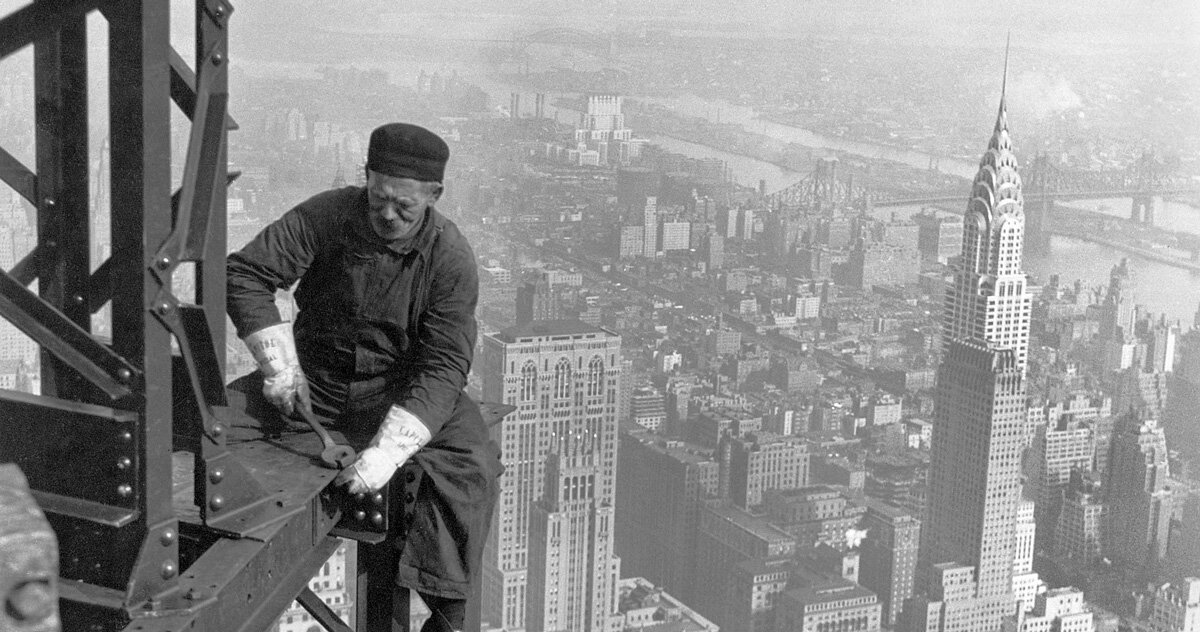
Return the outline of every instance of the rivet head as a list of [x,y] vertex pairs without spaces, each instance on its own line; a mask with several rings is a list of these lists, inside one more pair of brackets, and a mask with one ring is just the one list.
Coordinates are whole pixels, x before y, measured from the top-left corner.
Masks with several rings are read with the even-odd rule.
[[50,197],[46,197],[43,201],[45,206],[48,207],[52,207],[56,205],[56,200]]
[[117,487],[117,494],[123,498],[127,498],[131,495],[133,491],[131,486],[127,484],[122,484]]
[[42,580],[32,580],[19,585],[10,592],[6,601],[6,608],[16,620],[28,624],[43,620],[52,615],[55,601],[48,581]]
[[360,522],[366,520],[366,512],[362,510],[359,510],[354,513],[354,519]]
[[223,508],[224,504],[224,500],[223,496],[219,495],[214,495],[209,502],[209,506],[212,510],[217,511]]
[[126,430],[119,433],[118,438],[122,443],[131,443],[133,436],[130,431]]
[[377,505],[382,504],[383,500],[383,497],[381,493],[376,493],[372,498],[372,502]]
[[360,492],[355,494],[355,501],[361,503],[365,501],[366,495],[365,493]]
[[156,307],[156,311],[160,314],[166,314],[171,311],[171,307],[169,303],[165,302],[160,302]]
[[168,560],[169,561],[164,561],[161,567],[161,575],[163,579],[171,579],[176,575],[177,569],[175,562]]
[[84,301],[84,296],[78,294],[73,295],[71,301],[76,305],[81,305]]
[[160,535],[160,544],[163,546],[171,546],[176,540],[176,532],[172,529],[165,529]]
[[220,483],[224,477],[224,473],[223,468],[218,467],[213,469],[209,472],[209,481],[214,484]]
[[126,368],[121,368],[117,371],[116,375],[119,381],[126,383],[130,381],[132,377],[132,374],[130,370]]
[[378,526],[383,524],[383,515],[379,512],[372,512],[370,519],[372,523]]
[[171,264],[171,258],[167,256],[163,256],[156,261],[156,264],[159,269],[164,269],[168,268]]
[[128,470],[132,465],[131,459],[127,456],[123,456],[118,458],[116,466],[119,470]]
[[225,431],[225,427],[221,424],[218,423],[213,425],[211,432],[214,437],[218,437],[223,435]]
[[221,53],[217,53],[212,56],[212,63],[217,66],[221,65],[224,61],[224,57]]

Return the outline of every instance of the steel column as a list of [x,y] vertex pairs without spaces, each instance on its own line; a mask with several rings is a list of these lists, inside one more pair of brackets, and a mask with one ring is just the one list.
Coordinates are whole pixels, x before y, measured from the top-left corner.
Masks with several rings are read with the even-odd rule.
[[141,456],[138,477],[143,486],[139,508],[140,551],[130,552],[138,558],[125,589],[127,606],[156,601],[176,587],[179,572],[178,523],[172,505],[172,419],[171,338],[166,328],[149,315],[150,303],[160,287],[150,271],[153,247],[165,240],[171,229],[170,194],[169,3],[113,0],[104,9],[109,25],[109,82],[111,154],[112,268],[115,277],[123,280],[112,289],[113,350],[139,367],[145,376],[141,399],[128,403],[142,418],[137,430]]
[[[90,330],[90,315],[83,300],[89,268],[88,142],[87,55],[86,23],[83,15],[66,18],[57,31],[34,44],[36,144],[38,183],[36,206],[39,259],[37,263],[40,296],[86,332]],[[84,382],[80,376],[51,352],[42,349],[42,393],[73,399],[84,397]],[[39,0],[38,5],[57,4],[46,0]]]

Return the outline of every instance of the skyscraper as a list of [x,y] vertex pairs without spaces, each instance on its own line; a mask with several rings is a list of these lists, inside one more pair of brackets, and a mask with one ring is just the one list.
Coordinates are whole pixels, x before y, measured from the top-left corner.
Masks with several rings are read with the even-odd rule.
[[617,611],[615,586],[620,563],[614,552],[614,515],[618,396],[621,372],[619,335],[578,321],[536,321],[484,336],[481,362],[484,399],[516,405],[518,409],[493,429],[493,437],[500,443],[506,471],[501,480],[501,492],[485,552],[483,617],[494,624],[510,629],[604,632]]
[[1168,489],[1169,473],[1167,446],[1163,428],[1147,413],[1128,413],[1117,420],[1111,447],[1107,481],[1105,486],[1108,522],[1106,556],[1117,564],[1132,570],[1141,569],[1163,557],[1167,549],[1171,511],[1171,494]]
[[922,521],[919,572],[922,581],[909,624],[918,629],[989,631],[1000,629],[1015,612],[1013,585],[1017,507],[1021,496],[1020,473],[1026,390],[1025,378],[1031,302],[1021,264],[1024,224],[1021,182],[1007,127],[1005,98],[1003,91],[993,133],[975,178],[964,219],[962,256],[944,304],[943,358],[938,372],[926,518]]

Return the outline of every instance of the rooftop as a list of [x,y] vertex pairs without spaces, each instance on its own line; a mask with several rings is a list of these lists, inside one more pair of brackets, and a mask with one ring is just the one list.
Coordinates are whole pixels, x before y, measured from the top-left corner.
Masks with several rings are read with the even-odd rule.
[[565,319],[563,320],[541,320],[513,326],[496,333],[492,336],[504,342],[532,341],[522,339],[543,338],[553,338],[563,336],[575,337],[582,336],[616,336],[613,332],[597,327],[576,319]]

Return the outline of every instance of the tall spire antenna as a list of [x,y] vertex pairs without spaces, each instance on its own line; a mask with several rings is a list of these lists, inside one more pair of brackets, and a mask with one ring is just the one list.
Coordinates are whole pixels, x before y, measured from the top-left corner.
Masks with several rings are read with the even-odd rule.
[[1011,31],[1009,31],[1006,38],[1006,43],[1002,84],[1001,104],[1003,105],[1005,101],[1007,77],[1009,53],[1011,38]]
[[1006,37],[1006,42],[1002,83],[1002,89],[995,127],[995,132],[999,132],[1007,129],[1006,112],[1006,93],[1009,51],[1011,39],[1011,30]]

